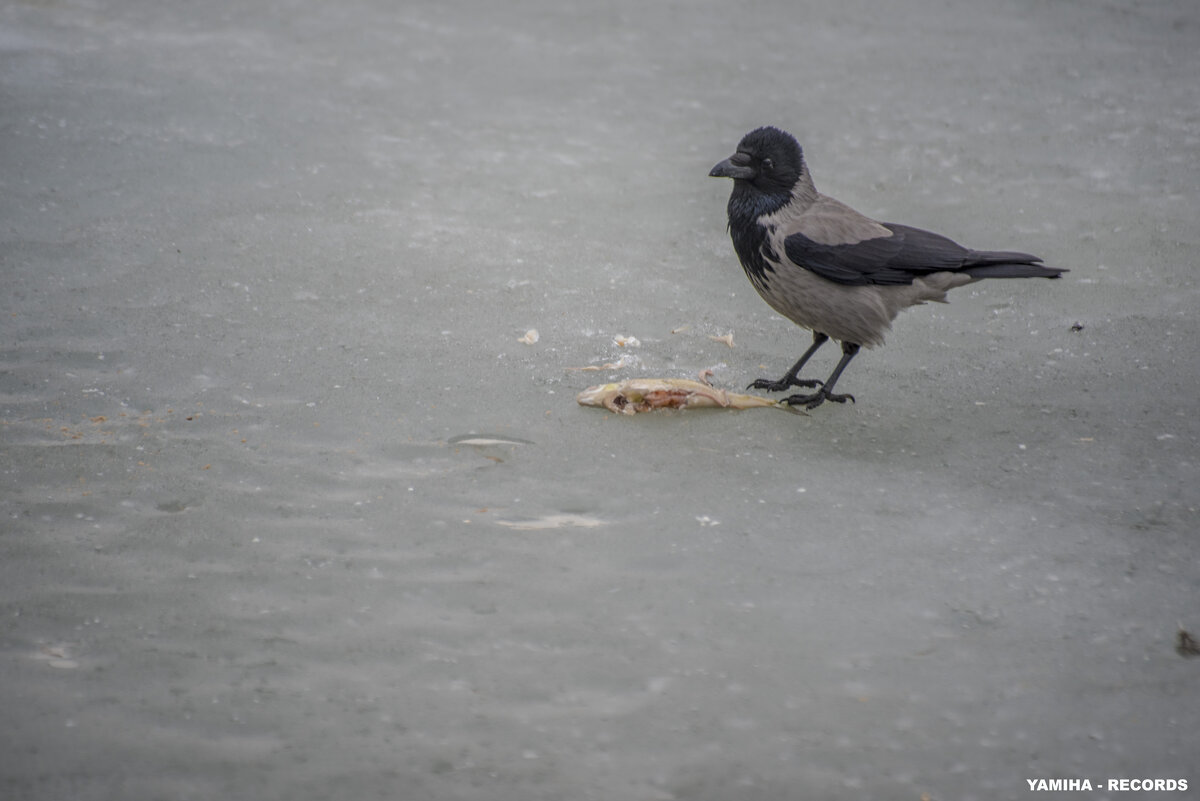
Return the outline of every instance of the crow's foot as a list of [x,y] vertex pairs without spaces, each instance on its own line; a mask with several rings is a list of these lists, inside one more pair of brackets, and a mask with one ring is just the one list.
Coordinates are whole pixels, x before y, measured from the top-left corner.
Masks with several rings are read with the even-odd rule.
[[797,394],[784,398],[779,402],[792,406],[802,405],[812,410],[827,400],[833,402],[844,403],[848,400],[852,403],[856,401],[851,394],[841,394],[833,393],[823,387],[818,391],[808,395]]
[[784,391],[793,386],[810,388],[823,386],[823,382],[818,380],[785,377],[784,379],[778,380],[772,380],[761,378],[757,379],[748,385],[747,389],[757,389],[766,390],[772,392],[779,392]]

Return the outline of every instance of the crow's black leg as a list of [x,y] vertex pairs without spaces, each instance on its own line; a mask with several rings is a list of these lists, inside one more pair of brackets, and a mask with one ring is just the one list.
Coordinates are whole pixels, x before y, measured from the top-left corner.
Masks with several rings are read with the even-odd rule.
[[811,387],[817,387],[823,385],[819,380],[799,379],[797,377],[799,372],[811,357],[829,338],[826,334],[814,331],[812,344],[782,379],[776,381],[760,378],[751,383],[747,389],[763,389],[776,392],[785,390],[792,386]]
[[825,383],[817,392],[807,395],[792,395],[780,401],[789,405],[803,405],[810,410],[827,400],[839,403],[843,403],[847,400],[854,402],[854,396],[847,394],[834,394],[832,390],[844,369],[859,351],[861,346],[854,343],[844,342],[842,346],[843,356]]

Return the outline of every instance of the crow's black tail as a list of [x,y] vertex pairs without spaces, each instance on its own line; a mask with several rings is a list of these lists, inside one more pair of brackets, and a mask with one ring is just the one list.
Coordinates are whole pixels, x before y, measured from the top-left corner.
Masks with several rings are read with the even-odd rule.
[[959,271],[978,279],[991,278],[1021,278],[1032,277],[1057,278],[1067,269],[1047,267],[1041,264],[1041,259],[1033,255],[1019,252],[985,251],[971,251],[967,259],[967,265]]
[[978,279],[999,278],[1016,278],[1041,277],[1055,279],[1068,269],[1046,267],[1040,264],[1018,263],[998,263],[965,268],[960,271]]

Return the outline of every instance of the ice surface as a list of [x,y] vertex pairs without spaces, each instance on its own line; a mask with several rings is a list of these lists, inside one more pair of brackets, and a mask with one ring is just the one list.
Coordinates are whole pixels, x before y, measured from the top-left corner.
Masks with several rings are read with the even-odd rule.
[[[1026,0],[568,4],[549,2],[29,2],[0,6],[1,473],[0,796],[27,799],[540,799],[1025,798],[1028,778],[1178,777],[1197,783],[1196,662],[1173,651],[1178,627],[1200,630],[1197,260],[1200,253],[1200,10],[1192,0],[1108,4]],[[809,340],[754,296],[723,230],[728,183],[705,177],[748,129],[769,122],[798,135],[820,188],[874,216],[938,230],[974,247],[1026,249],[1072,271],[1061,281],[984,282],[902,315],[886,347],[859,356],[839,385],[859,400],[809,415],[680,411],[621,418],[574,404],[583,386],[632,376],[691,377],[710,367],[726,389],[785,371]],[[622,360],[622,370],[567,371]]]

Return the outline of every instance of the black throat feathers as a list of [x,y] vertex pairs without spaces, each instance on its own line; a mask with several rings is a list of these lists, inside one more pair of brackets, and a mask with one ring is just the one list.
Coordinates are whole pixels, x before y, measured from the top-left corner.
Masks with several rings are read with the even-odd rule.
[[779,210],[791,200],[790,195],[784,196],[766,194],[742,181],[736,181],[728,203],[728,228],[735,250],[748,277],[756,286],[765,288],[769,281],[769,274],[774,273],[774,267],[767,257],[778,260],[768,241],[771,229],[759,220]]

